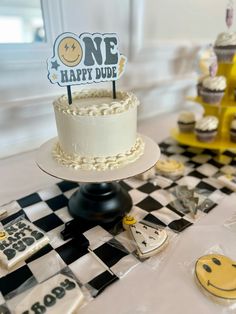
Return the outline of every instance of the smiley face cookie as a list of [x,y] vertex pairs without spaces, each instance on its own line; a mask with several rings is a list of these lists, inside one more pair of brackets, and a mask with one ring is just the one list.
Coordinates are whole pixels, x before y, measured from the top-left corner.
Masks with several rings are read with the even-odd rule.
[[197,281],[204,290],[214,296],[218,298],[230,300],[236,300],[236,262],[227,257],[223,255],[217,254],[211,254],[200,257],[197,261],[195,265],[195,273]]
[[136,218],[130,215],[126,215],[122,220],[123,227],[126,231],[127,230],[129,229],[129,225],[130,226],[137,223],[137,220],[135,219]]

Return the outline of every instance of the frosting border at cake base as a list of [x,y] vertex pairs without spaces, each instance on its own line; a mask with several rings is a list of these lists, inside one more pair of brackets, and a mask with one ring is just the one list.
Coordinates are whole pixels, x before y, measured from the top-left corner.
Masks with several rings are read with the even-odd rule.
[[86,157],[75,154],[68,154],[63,151],[60,146],[59,142],[56,143],[53,148],[52,153],[53,158],[60,164],[64,166],[72,168],[76,170],[78,169],[87,170],[93,170],[100,171],[116,169],[126,166],[126,165],[134,162],[143,155],[145,145],[141,137],[137,137],[136,141],[132,148],[128,151],[122,154],[122,153],[115,156],[97,157]]

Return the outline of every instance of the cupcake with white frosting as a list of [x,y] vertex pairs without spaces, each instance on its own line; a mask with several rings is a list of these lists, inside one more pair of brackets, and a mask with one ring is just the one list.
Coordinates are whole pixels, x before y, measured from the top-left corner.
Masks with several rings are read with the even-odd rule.
[[178,122],[179,131],[185,133],[193,132],[194,131],[195,123],[195,117],[194,113],[187,111],[183,111],[185,112],[181,112],[178,118],[177,124]]
[[223,63],[231,63],[236,52],[236,33],[234,32],[221,32],[217,37],[216,42],[215,40],[214,50],[217,56],[218,62]]
[[233,119],[231,123],[230,130],[230,140],[235,143],[236,143],[236,119]]
[[209,76],[203,80],[203,85],[201,91],[202,100],[206,103],[211,104],[216,104],[220,103],[224,95],[224,94],[226,87],[226,78],[223,76],[215,76],[213,77]]
[[203,75],[205,76],[200,76],[198,79],[197,86],[196,84],[197,90],[197,96],[199,96],[200,98],[201,94],[201,90],[203,86],[203,80],[207,77],[209,76],[207,75]]
[[197,139],[202,142],[212,142],[215,138],[217,134],[217,132],[219,121],[217,117],[213,116],[206,116],[196,122],[195,131]]

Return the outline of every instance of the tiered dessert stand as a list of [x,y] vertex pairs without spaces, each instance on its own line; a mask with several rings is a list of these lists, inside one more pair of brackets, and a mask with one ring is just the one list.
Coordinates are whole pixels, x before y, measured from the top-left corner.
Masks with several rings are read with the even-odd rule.
[[71,215],[79,221],[84,221],[96,224],[103,223],[109,223],[123,216],[131,210],[132,202],[130,195],[128,193],[117,181],[131,177],[144,172],[153,167],[160,157],[160,150],[157,144],[149,138],[141,134],[141,137],[145,144],[144,154],[136,161],[126,166],[119,169],[100,171],[76,170],[61,165],[53,159],[51,151],[52,152],[53,147],[57,140],[57,138],[53,138],[41,146],[37,155],[37,164],[41,170],[52,176],[69,181],[82,183],[77,191],[72,196],[69,201],[68,208]]
[[234,57],[234,62],[229,64],[225,64],[221,63],[218,66],[218,71],[217,75],[222,75],[226,77],[227,83],[227,87],[223,98],[220,104],[208,104],[202,101],[202,97],[190,97],[186,99],[197,103],[201,105],[204,109],[204,115],[212,115],[218,117],[219,121],[218,135],[214,141],[210,143],[207,143],[198,141],[194,132],[190,133],[182,133],[176,128],[171,131],[171,136],[175,139],[180,143],[195,147],[206,148],[218,151],[220,160],[221,154],[227,149],[236,149],[236,143],[230,142],[230,125],[234,115],[236,112],[236,102],[234,99],[234,90],[236,87],[236,60]]

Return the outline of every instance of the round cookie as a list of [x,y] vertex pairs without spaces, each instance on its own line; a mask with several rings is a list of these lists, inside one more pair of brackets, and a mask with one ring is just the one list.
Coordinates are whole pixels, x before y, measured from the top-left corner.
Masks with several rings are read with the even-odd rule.
[[156,169],[159,174],[172,179],[178,178],[180,176],[184,174],[184,170],[185,168],[183,163],[174,159],[162,159],[164,160],[159,160],[156,164]]
[[134,217],[130,215],[126,215],[122,220],[122,224],[124,229],[126,230],[130,227],[129,226],[133,225],[137,223],[137,221]]
[[210,254],[201,257],[196,261],[195,268],[195,273],[197,281],[204,290],[206,292],[212,296],[216,297],[220,299],[230,300],[231,301],[236,300],[236,262],[229,258],[223,255],[217,254]]

